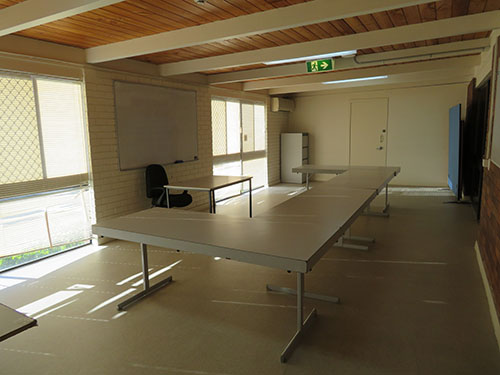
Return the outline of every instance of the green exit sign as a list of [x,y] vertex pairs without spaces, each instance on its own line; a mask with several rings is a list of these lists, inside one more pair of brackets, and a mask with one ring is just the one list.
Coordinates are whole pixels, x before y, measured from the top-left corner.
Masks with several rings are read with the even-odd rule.
[[307,68],[307,72],[309,73],[316,72],[329,71],[333,70],[334,64],[333,60],[331,59],[323,59],[319,60],[309,61],[306,62]]

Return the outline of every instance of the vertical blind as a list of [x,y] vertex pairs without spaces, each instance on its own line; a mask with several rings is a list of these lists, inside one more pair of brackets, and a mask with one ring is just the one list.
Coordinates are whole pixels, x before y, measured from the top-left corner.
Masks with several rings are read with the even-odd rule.
[[0,199],[57,189],[71,186],[88,184],[88,163],[82,100],[82,87],[79,81],[61,80],[32,76],[0,76]]

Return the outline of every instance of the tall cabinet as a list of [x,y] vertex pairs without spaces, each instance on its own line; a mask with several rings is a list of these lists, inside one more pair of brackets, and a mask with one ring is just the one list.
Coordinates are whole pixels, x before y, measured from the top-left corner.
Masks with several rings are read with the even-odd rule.
[[292,173],[292,168],[300,166],[303,164],[309,164],[309,141],[308,133],[281,133],[281,182],[288,183],[305,183],[305,175],[298,173]]

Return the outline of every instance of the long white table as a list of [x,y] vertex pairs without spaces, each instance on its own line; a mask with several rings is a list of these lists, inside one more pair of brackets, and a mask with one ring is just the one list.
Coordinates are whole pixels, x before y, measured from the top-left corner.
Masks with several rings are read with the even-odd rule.
[[309,164],[305,164],[300,166],[292,168],[292,173],[300,173],[306,175],[306,188],[309,189],[309,185],[310,175],[318,173],[323,174],[340,174],[348,170],[350,166],[340,165],[325,165]]
[[249,186],[249,217],[252,217],[252,184],[251,182],[252,176],[224,176],[212,175],[184,181],[182,183],[165,185],[164,187],[166,190],[167,207],[169,207],[169,189],[184,190],[191,190],[208,192],[209,196],[209,213],[216,213],[215,191],[219,189],[240,183],[248,182]]
[[370,167],[364,166],[340,166],[318,165],[307,164],[291,169],[296,173],[306,173],[306,188],[309,189],[309,175],[314,173],[333,174],[338,175],[318,187],[320,188],[326,184],[331,184],[337,187],[357,188],[366,189],[375,189],[379,194],[385,187],[385,206],[381,213],[370,212],[371,215],[384,216],[388,216],[389,203],[388,198],[388,183],[401,171],[400,167],[380,167],[374,166]]
[[37,325],[37,321],[5,305],[0,304],[0,342],[21,332]]
[[[331,165],[303,164],[303,165],[292,168],[292,172],[306,174],[306,187],[309,188],[309,176],[312,174],[331,174],[342,175],[345,180],[343,183],[335,182],[336,186],[345,186],[367,188],[379,188],[384,186],[396,175],[400,172],[400,167],[357,166]],[[390,176],[392,171],[393,173],[392,177]],[[333,180],[328,181],[333,183]]]
[[[317,314],[314,308],[305,320],[303,316],[303,298],[308,297],[337,302],[339,298],[306,293],[304,289],[305,273],[310,272],[325,252],[338,241],[354,221],[377,195],[378,191],[374,189],[338,186],[333,181],[307,191],[271,209],[255,218],[237,218],[200,212],[154,208],[117,218],[103,221],[93,226],[93,233],[101,236],[141,243],[143,282],[144,290],[118,305],[119,310],[124,309],[151,294],[172,281],[171,275],[153,286],[149,284],[147,245],[152,245],[212,256],[224,257],[232,260],[295,272],[297,277],[297,289],[293,290],[267,285],[268,289],[297,294],[297,331],[284,350],[280,358],[282,362],[286,361]],[[386,169],[384,179],[391,178],[395,175],[393,169]]]

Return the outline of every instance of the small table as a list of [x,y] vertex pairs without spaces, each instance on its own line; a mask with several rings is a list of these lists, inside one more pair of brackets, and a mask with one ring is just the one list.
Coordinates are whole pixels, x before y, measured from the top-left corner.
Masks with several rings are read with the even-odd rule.
[[37,321],[5,305],[0,304],[0,342],[19,333],[32,327],[37,325]]
[[236,184],[248,181],[249,187],[249,217],[252,217],[252,186],[251,182],[252,176],[221,176],[214,175],[188,180],[181,183],[165,185],[167,207],[170,207],[169,200],[169,190],[172,189],[185,190],[204,191],[209,193],[209,213],[216,213],[215,190],[230,186]]

